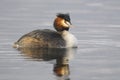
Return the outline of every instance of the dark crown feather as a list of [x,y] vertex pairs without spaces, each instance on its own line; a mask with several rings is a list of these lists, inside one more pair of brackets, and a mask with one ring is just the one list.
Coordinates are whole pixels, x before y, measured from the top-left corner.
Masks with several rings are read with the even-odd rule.
[[58,13],[57,16],[58,17],[62,18],[69,22],[70,22],[70,17],[69,13],[65,14],[61,13]]

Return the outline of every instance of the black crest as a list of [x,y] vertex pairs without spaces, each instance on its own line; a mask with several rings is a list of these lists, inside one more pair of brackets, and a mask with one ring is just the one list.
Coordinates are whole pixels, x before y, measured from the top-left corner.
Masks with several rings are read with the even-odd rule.
[[62,18],[69,22],[70,22],[70,15],[67,13],[68,14],[58,13],[57,16],[58,17]]

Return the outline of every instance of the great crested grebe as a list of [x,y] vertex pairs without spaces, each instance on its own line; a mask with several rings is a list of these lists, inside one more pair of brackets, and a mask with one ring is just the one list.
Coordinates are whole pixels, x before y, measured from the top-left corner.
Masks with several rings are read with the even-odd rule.
[[42,48],[40,47],[45,48],[66,48],[73,47],[77,47],[77,38],[76,40],[75,36],[68,32],[70,27],[71,27],[71,23],[69,14],[66,14],[58,13],[56,19],[54,21],[54,25],[53,23],[55,30],[56,28],[56,31],[47,29],[39,30],[40,29],[36,30],[35,30],[24,35],[16,42],[14,43],[13,47],[16,48],[25,48],[23,47],[32,48]]

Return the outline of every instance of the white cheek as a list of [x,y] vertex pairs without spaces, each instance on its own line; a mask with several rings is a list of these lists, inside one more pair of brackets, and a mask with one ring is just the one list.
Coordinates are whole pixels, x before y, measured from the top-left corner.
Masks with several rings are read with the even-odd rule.
[[63,19],[62,23],[64,27],[69,27],[71,25],[68,25],[69,22],[66,23]]
[[64,22],[69,26],[71,25],[68,21]]

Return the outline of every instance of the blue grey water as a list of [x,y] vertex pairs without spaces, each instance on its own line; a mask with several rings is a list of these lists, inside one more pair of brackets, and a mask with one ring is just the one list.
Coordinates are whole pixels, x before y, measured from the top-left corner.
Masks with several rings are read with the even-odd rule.
[[[0,0],[0,80],[120,80],[120,0]],[[22,52],[13,48],[12,47],[13,43],[19,39],[22,35],[36,29],[53,29],[53,24],[52,24],[56,14],[60,12],[65,13],[70,13],[71,18],[73,26],[75,26],[70,29],[70,32],[74,34],[77,37],[78,41],[78,48],[76,51],[72,50],[56,50],[52,52],[50,49],[50,53],[45,53],[47,52],[43,50],[41,51],[35,51],[23,50]],[[59,60],[63,60],[63,61],[61,61],[64,66],[65,67],[61,66],[60,67],[56,65],[57,59],[59,64]],[[59,75],[59,70],[64,70],[60,73],[64,75]],[[23,53],[25,52],[28,53],[28,54]],[[66,59],[64,63],[64,61],[64,58]],[[40,53],[42,52],[43,54]],[[36,54],[39,53],[41,54]],[[58,74],[57,72],[58,69]]]

